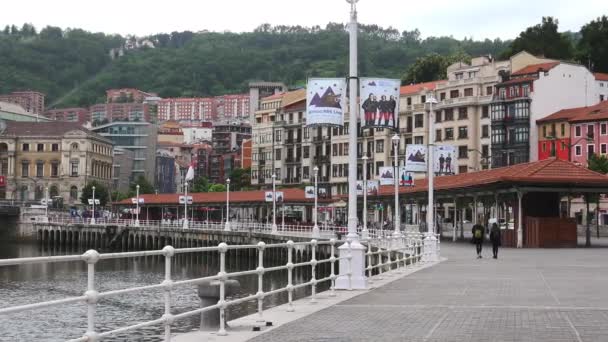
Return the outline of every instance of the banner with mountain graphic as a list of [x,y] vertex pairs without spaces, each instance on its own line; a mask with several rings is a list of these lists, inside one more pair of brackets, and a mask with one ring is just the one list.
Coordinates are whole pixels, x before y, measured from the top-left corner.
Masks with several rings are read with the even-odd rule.
[[420,144],[408,144],[406,148],[406,170],[410,172],[427,172],[427,162],[426,164],[427,156],[427,146]]
[[400,80],[394,79],[360,78],[360,110],[362,127],[371,127],[386,128],[398,130]]
[[321,125],[342,126],[344,117],[344,109],[346,105],[346,84],[345,79],[335,78],[312,78],[308,80],[307,91],[307,111],[306,118],[307,126]]

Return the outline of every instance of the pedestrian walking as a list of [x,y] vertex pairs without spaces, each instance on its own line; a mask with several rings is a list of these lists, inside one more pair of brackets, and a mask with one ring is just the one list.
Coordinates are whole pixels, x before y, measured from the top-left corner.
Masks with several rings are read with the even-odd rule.
[[494,259],[497,259],[498,252],[498,248],[501,244],[501,232],[499,227],[497,223],[493,223],[491,228],[490,235],[490,240],[492,244],[493,256]]
[[473,242],[476,246],[477,257],[478,259],[482,258],[481,251],[482,253],[482,248],[484,233],[484,228],[481,224],[477,223],[472,227]]

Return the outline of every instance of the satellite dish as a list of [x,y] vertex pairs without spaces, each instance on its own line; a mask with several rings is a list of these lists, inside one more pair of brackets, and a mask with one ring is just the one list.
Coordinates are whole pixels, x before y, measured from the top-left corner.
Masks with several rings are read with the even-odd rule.
[[6,129],[6,122],[4,120],[0,120],[0,135],[3,135]]

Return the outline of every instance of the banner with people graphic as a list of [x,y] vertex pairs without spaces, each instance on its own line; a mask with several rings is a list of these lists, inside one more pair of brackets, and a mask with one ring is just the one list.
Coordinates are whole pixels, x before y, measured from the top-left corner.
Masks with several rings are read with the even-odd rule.
[[307,126],[321,125],[338,126],[343,126],[344,112],[346,102],[346,84],[345,79],[337,78],[312,78],[308,80],[307,89],[307,107],[306,120]]
[[389,128],[394,130],[398,130],[400,80],[394,79],[360,78],[360,110],[362,127],[368,127]]
[[433,164],[434,172],[439,175],[449,175],[456,174],[457,170],[456,163],[456,146],[446,145],[439,145],[435,146],[434,153],[434,162]]

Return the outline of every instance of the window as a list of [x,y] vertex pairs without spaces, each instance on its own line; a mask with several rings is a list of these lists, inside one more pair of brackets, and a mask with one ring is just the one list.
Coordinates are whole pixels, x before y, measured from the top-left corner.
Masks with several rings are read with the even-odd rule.
[[74,177],[78,176],[78,170],[79,162],[76,160],[72,160],[70,164],[71,165],[70,170],[70,174],[73,178]]
[[304,146],[303,149],[303,158],[305,158],[305,159],[310,157],[310,146]]
[[468,168],[467,165],[461,165],[459,166],[458,167],[458,171],[461,175],[462,173],[466,173],[468,172]]
[[451,107],[450,109],[446,109],[445,112],[444,117],[444,121],[453,121],[453,110]]
[[482,116],[480,117],[484,118],[488,118],[489,116],[489,105],[488,107],[487,105],[482,107]]
[[422,104],[426,103],[426,96],[425,95],[421,95],[421,103],[424,103]]
[[23,161],[22,164],[22,169],[21,171],[22,177],[26,178],[29,177],[29,162],[25,161]]
[[44,176],[44,163],[42,162],[37,162],[36,165],[36,177],[41,178]]
[[590,158],[594,153],[594,147],[596,146],[592,145],[587,145],[587,157]]
[[55,152],[59,151],[59,145],[57,144],[52,144],[52,151]]
[[457,73],[455,73],[455,76],[456,80],[460,80],[463,79],[463,73],[461,72]]
[[581,126],[575,126],[575,137],[580,137],[581,135]]
[[486,95],[491,95],[493,92],[493,87],[491,86],[487,86],[486,89]]
[[[276,149],[275,152],[275,160],[281,160],[281,149]],[[291,153],[290,155],[289,153],[288,157],[292,157]]]
[[561,127],[561,136],[564,137],[565,135],[565,125],[566,124],[562,123],[560,129]]
[[602,135],[606,135],[607,133],[607,124],[605,123],[601,123],[600,126],[600,134]]
[[71,150],[74,151],[78,151],[79,147],[78,143],[73,143],[71,146]]
[[464,90],[464,94],[465,98],[467,96],[473,96],[473,88],[465,88]]
[[548,127],[544,126],[542,128],[542,133],[543,137],[547,137],[547,128]]
[[467,119],[468,117],[468,107],[460,107],[458,111],[458,119],[460,120]]
[[594,136],[594,124],[588,124],[587,127],[587,137],[589,137],[593,138]]
[[275,130],[275,140],[276,142],[280,142],[282,137],[281,138],[282,132],[281,130]]
[[482,138],[488,138],[489,136],[489,125],[482,125],[482,132],[481,134]]
[[76,186],[71,186],[70,191],[70,200],[73,201],[77,200],[78,194],[78,190]]
[[445,100],[446,96],[446,93],[445,92],[441,92],[440,95],[440,99],[441,101]]
[[442,122],[442,111],[439,111],[435,112],[435,122],[438,123]]
[[577,156],[581,156],[582,154],[582,147],[580,145],[576,145],[575,148],[575,155]]
[[338,151],[337,144],[333,144],[332,147],[332,156],[336,156],[338,155]]
[[489,150],[489,145],[482,145],[482,150],[481,150],[483,158],[484,157],[488,157],[490,155]]
[[408,97],[407,100],[407,105],[411,105],[412,104],[412,100],[411,97]]
[[384,151],[384,140],[377,140],[376,143],[376,153],[383,153]]
[[453,128],[446,128],[445,131],[445,140],[452,140],[454,139],[454,135]]
[[458,98],[459,96],[459,91],[457,90],[453,90],[451,91],[450,92],[450,98]]
[[463,145],[458,147],[458,158],[460,159],[464,159],[468,158],[468,147],[467,145]]
[[378,161],[380,162],[376,162],[376,176],[378,176],[378,171],[379,173],[380,168],[384,167],[384,162],[382,161]]
[[474,71],[469,71],[468,74],[468,78],[474,78],[476,77],[476,73],[478,72]]
[[23,145],[22,143],[22,151],[29,151],[29,145],[28,143],[24,143]]
[[55,162],[51,163],[51,177],[58,177],[59,163]]
[[607,144],[601,144],[600,147],[600,152],[603,156],[604,155],[607,153]]
[[530,90],[530,86],[528,84],[524,84],[522,87],[522,90],[523,96],[529,96]]
[[541,146],[542,152],[546,152],[546,142],[543,142]]
[[303,174],[303,178],[305,179],[309,179],[310,177],[310,167],[308,166],[304,166],[302,169]]
[[441,141],[442,139],[442,131],[441,129],[437,129],[435,133],[435,141]]
[[458,139],[467,139],[468,137],[468,127],[466,126],[462,126],[458,128]]
[[424,144],[424,141],[423,136],[418,136],[414,137],[414,144]]
[[309,128],[305,128],[304,131],[304,139],[309,139]]
[[44,150],[44,144],[39,144],[41,143],[37,144],[37,152],[43,152]]
[[416,128],[420,128],[424,127],[424,118],[423,114],[416,114],[415,117],[414,127]]

